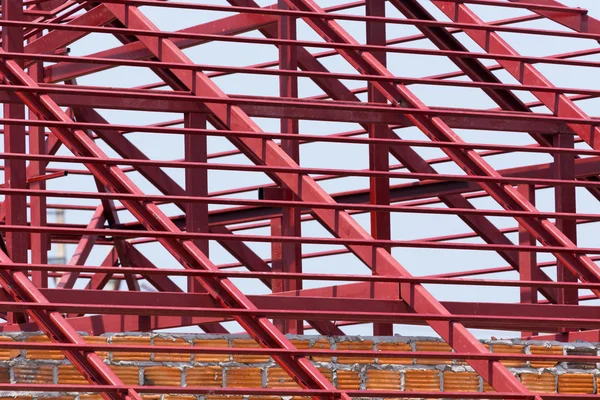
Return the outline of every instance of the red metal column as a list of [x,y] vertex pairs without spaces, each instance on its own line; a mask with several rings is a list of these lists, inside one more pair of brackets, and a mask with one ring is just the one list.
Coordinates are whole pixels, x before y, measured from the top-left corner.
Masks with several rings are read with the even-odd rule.
[[[285,272],[302,273],[302,249],[300,243],[281,243],[281,270]],[[281,235],[286,236],[301,237],[301,210],[297,208],[283,207],[280,221]],[[288,70],[296,71],[298,67],[297,50],[296,46],[279,45],[279,69]],[[296,40],[296,17],[283,15],[279,17],[278,30],[278,38],[285,40]],[[280,75],[279,79],[280,97],[298,99],[298,80],[297,76]],[[296,163],[300,164],[300,148],[298,140],[281,140],[281,147]],[[282,133],[299,133],[299,121],[294,118],[281,118],[280,127]],[[288,320],[283,322],[283,333],[303,334],[303,320]],[[298,290],[302,289],[302,282],[293,280],[283,280],[282,291]],[[287,200],[299,200],[291,191],[283,189],[283,198]],[[278,0],[277,7],[285,11],[289,9],[284,0]]]
[[[20,195],[14,196],[7,196],[4,202],[5,218],[6,224],[15,225],[27,225],[27,211],[26,196]],[[5,236],[8,255],[14,262],[28,262],[28,234],[24,232],[6,232]],[[22,189],[26,188],[26,160],[5,160],[4,181],[6,187]],[[4,125],[4,152],[25,154],[26,148],[25,126]],[[23,28],[16,26],[4,26],[2,30],[2,49],[10,52],[24,52],[24,45]],[[23,21],[23,0],[2,0],[2,20]],[[6,118],[25,119],[25,108],[23,104],[15,104],[3,103],[3,114]],[[25,314],[8,312],[9,322],[24,322]]]
[[[12,225],[27,225],[27,214],[26,197],[22,195],[7,196],[4,205],[6,212],[6,223]],[[17,160],[5,160],[4,182],[7,188],[26,189],[26,163],[25,159]],[[26,147],[25,126],[4,125],[4,152],[26,154]],[[6,232],[6,239],[9,256],[16,262],[27,262],[28,238],[26,233],[16,232]],[[10,26],[2,28],[2,48],[8,52],[24,52],[23,27]],[[2,19],[10,21],[23,21],[23,0],[2,0]],[[4,114],[5,118],[25,119],[25,108],[23,104],[14,104],[4,103]],[[22,60],[19,65],[23,65]]]
[[[555,197],[555,211],[576,213],[576,188],[572,185],[560,185],[555,187],[554,191]],[[555,179],[575,180],[574,155],[570,153],[554,153],[553,174]],[[556,225],[573,243],[577,243],[577,224],[575,220],[571,219],[557,219]],[[561,260],[557,260],[557,280],[561,282],[578,282],[577,278],[567,267]],[[574,288],[564,288],[560,290],[559,304],[578,304],[578,290]],[[554,136],[555,146],[561,148],[574,148],[574,136],[570,134],[563,134]]]
[[[193,232],[208,233],[208,203],[189,203],[185,205],[186,211],[186,232]],[[193,168],[185,168],[185,191],[188,196],[208,197],[208,171],[205,169]],[[190,134],[186,134],[184,139],[185,143],[185,160],[193,162],[207,162],[207,137],[204,135]],[[206,129],[206,116],[199,113],[189,113],[185,115],[184,126],[189,128]],[[187,292],[206,292],[199,280],[193,277],[189,277]],[[205,239],[197,239],[193,241],[199,249],[208,257],[209,255],[209,241]]]
[[[537,254],[533,252],[520,251],[519,254],[519,274],[520,280],[525,281],[535,280],[535,274],[537,270]],[[532,304],[537,303],[537,288],[524,286],[520,288],[520,302],[526,304]],[[535,237],[520,223],[518,229],[519,245],[536,245]],[[535,186],[524,184],[518,186],[519,193],[528,201],[535,206]],[[527,337],[537,335],[535,332],[521,332],[522,337]]]
[[[45,264],[48,262],[48,250],[50,250],[50,239],[48,235],[43,233],[32,233],[30,238],[31,258],[31,262]],[[46,197],[31,196],[30,201],[30,217],[32,226],[45,226],[47,221]],[[38,126],[29,126],[29,152],[32,154],[47,154],[46,145],[45,128]],[[46,174],[46,163],[42,161],[31,160],[27,169],[27,175],[40,177]],[[29,66],[29,74],[36,82],[44,82],[44,67],[42,62],[38,62]],[[40,288],[44,288],[48,287],[48,275],[47,271],[32,271],[32,280],[35,285]],[[41,180],[30,182],[29,188],[33,190],[45,190],[46,186],[45,180]],[[37,117],[33,112],[29,111],[29,119],[37,121]],[[42,37],[39,33],[35,38]],[[35,39],[29,39],[30,42]]]
[[[271,271],[275,273],[279,272],[283,272],[283,260],[282,251],[283,243],[275,241],[271,243]],[[270,231],[272,236],[282,236],[282,218],[280,217],[270,218]],[[285,279],[273,279],[271,282],[271,289],[273,294],[287,291],[284,289]],[[288,325],[286,319],[274,319],[273,322],[278,329],[285,333]]]
[[[374,239],[391,240],[391,226],[390,213],[383,211],[378,212],[374,211],[370,214],[371,234]],[[369,169],[375,171],[389,171],[389,145],[378,143],[369,144]],[[390,190],[388,177],[370,177],[370,204],[390,205]],[[368,45],[386,46],[386,24],[381,21],[368,20],[366,24],[366,35]],[[385,0],[371,0],[366,3],[366,16],[385,17]],[[369,81],[368,86],[368,102],[386,104],[388,99]],[[369,124],[368,133],[370,138],[388,138],[388,126],[381,124]],[[393,325],[376,323],[373,326],[373,333],[377,336],[393,336]],[[370,52],[382,65],[386,66],[386,52]],[[377,291],[380,286],[375,285],[374,298],[382,297]],[[392,248],[383,248],[390,253]]]

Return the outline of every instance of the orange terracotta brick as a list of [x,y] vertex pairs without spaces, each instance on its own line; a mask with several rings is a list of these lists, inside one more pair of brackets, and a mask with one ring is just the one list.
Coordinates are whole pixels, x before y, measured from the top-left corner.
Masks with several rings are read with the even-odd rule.
[[[377,343],[377,350],[384,351],[412,351],[411,345],[406,343]],[[377,362],[380,364],[396,364],[409,365],[413,364],[413,358],[384,357],[377,357]]]
[[[500,343],[493,343],[492,346],[492,350],[494,353],[515,354],[524,354],[524,345],[512,345]],[[522,360],[500,360],[505,366],[512,367],[521,367],[526,365],[526,361]]]
[[29,364],[27,365],[21,365],[13,367],[14,376],[16,383],[25,383],[48,384],[53,383],[53,367],[48,365],[41,365]]
[[[154,353],[154,357],[153,360],[160,362],[164,361],[171,362],[189,362],[191,358],[191,353]],[[181,338],[167,338],[155,337],[154,340],[154,345],[162,347],[169,346],[185,347],[189,347],[190,343]]]
[[[585,356],[597,356],[598,352],[595,348],[591,347],[578,347],[572,348],[566,347],[566,355]],[[568,368],[587,369],[593,369],[597,367],[597,363],[593,362],[586,362],[570,361],[566,364],[568,364]]]
[[[233,354],[233,360],[242,363],[265,363],[270,361],[270,357],[267,355],[249,355]],[[252,339],[232,339],[232,347],[235,348],[261,348],[256,341]]]
[[[421,342],[416,342],[416,352],[450,352],[452,351],[451,347],[447,344],[442,342],[425,341]],[[417,358],[417,364],[430,365],[434,365],[445,364],[447,365],[452,363],[452,359],[423,359]]]
[[308,340],[302,339],[290,339],[291,343],[293,344],[296,349],[303,350],[309,349],[310,344]]
[[[0,400],[31,400],[32,398],[32,396],[18,396],[14,397],[0,397]],[[73,397],[66,396],[62,396],[60,397],[53,397],[52,400],[57,399],[73,399]]]
[[[62,360],[65,358],[64,354],[58,350],[44,350],[26,349],[26,359],[41,359]],[[46,336],[30,336],[25,339],[25,342],[38,343],[48,343],[52,341]]]
[[[193,360],[196,362],[201,362],[205,363],[214,362],[224,362],[230,360],[230,355],[226,354],[202,354],[198,353],[193,355]],[[229,348],[229,341],[226,339],[195,339],[193,342],[193,346],[200,347],[206,347]]]
[[[73,400],[76,398],[73,396],[59,396],[55,397],[52,397],[51,400]],[[11,400],[19,399],[19,397],[15,398],[11,398]],[[28,398],[32,398],[30,397],[23,397],[24,399]],[[2,398],[0,398],[0,400],[4,399]],[[40,399],[42,398],[38,398],[36,399]]]
[[79,399],[82,400],[103,400],[103,398],[98,394],[83,394],[79,396]]
[[223,383],[223,371],[222,367],[218,366],[207,366],[205,367],[201,367],[187,368],[186,373],[185,382],[186,386],[195,386],[218,387],[222,387]]
[[144,367],[144,386],[181,386],[181,369],[173,367],[157,366],[150,367]]
[[124,384],[131,385],[139,385],[139,368],[136,366],[131,366],[111,365],[110,367],[113,372],[122,380]]
[[[363,341],[348,341],[337,343],[337,350],[373,350],[374,346],[373,341],[369,340]],[[349,356],[338,356],[337,359],[338,363],[345,364],[353,364],[357,363],[362,364],[370,364],[374,363],[374,357]]]
[[242,396],[236,396],[218,395],[208,395],[203,398],[206,400],[225,400],[223,399],[230,400],[244,400],[244,397]]
[[400,372],[396,371],[367,370],[367,374],[366,387],[371,390],[401,390],[401,377]]
[[276,367],[272,367],[267,370],[267,388],[290,388],[294,389],[299,388],[299,385],[281,368]]
[[[111,338],[112,345],[126,345],[149,346],[151,342],[150,337],[146,336],[115,336]],[[151,352],[112,352],[112,361],[150,361]]]
[[[106,345],[107,343],[107,339],[106,337],[96,336],[85,336],[83,338],[86,343],[93,344],[99,344]],[[96,351],[97,355],[104,360],[108,358],[108,354],[110,354],[106,351]]]
[[435,370],[408,370],[404,372],[405,376],[405,391],[440,391],[440,376],[439,371]]
[[[197,400],[197,397],[192,395],[164,395],[164,400]],[[159,397],[160,399],[160,394]]]
[[[142,399],[147,400],[159,400],[161,399],[161,395],[159,394],[145,394],[141,395]],[[187,396],[191,399],[188,400],[196,400],[195,396]],[[167,395],[165,395],[165,397],[170,397]],[[53,398],[52,400],[54,400]]]
[[309,340],[305,339],[291,339],[290,342],[298,349],[308,349],[310,344]]
[[317,369],[325,378],[331,382],[333,382],[333,372],[331,369],[325,368],[317,368]]
[[59,365],[58,368],[58,384],[87,384],[88,380],[72,365]]
[[226,387],[237,388],[262,388],[262,368],[228,368],[226,371]]
[[567,373],[558,376],[558,392],[562,394],[594,394],[594,376],[590,374],[571,374]]
[[483,391],[486,392],[495,392],[494,388],[489,385],[486,381],[482,379],[483,381]]
[[[0,349],[0,361],[7,361],[17,357],[21,354],[21,351],[17,349]],[[14,342],[14,339],[10,337],[4,336],[0,336],[0,342]]]
[[1,366],[0,369],[0,383],[10,383],[10,371],[8,366]]
[[483,380],[483,391],[486,392],[495,392],[495,391],[488,383]]
[[[530,348],[531,354],[554,355],[563,355],[563,350],[562,346],[552,346],[548,347],[544,346],[532,345]],[[530,361],[530,366],[533,368],[550,368],[555,366],[559,363],[556,361]]]
[[478,392],[480,387],[478,374],[474,372],[461,372],[445,371],[443,374],[443,383],[444,391],[455,392]]
[[352,371],[341,370],[337,370],[337,388],[343,390],[360,390],[360,378],[358,372]]
[[[319,339],[313,344],[312,349],[321,350],[328,350],[331,348],[329,340],[323,339]],[[330,362],[332,358],[331,356],[311,356],[311,360],[318,362]]]
[[540,374],[520,374],[521,381],[531,392],[538,393],[555,393],[556,389],[557,379],[555,375],[548,373],[544,373]]

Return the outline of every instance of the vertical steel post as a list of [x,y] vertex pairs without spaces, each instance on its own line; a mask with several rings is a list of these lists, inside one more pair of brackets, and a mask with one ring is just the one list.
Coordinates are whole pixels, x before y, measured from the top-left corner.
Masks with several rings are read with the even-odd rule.
[[[186,230],[190,232],[208,233],[208,203],[188,203],[186,206]],[[185,189],[188,196],[208,197],[208,172],[206,169],[194,168],[185,168]],[[206,135],[191,134],[186,134],[184,139],[185,145],[185,160],[192,162],[207,162],[207,139]],[[198,113],[186,113],[184,120],[185,128],[206,129],[206,115]],[[193,277],[188,277],[188,292],[206,292],[198,279]],[[205,239],[195,239],[193,241],[204,254],[208,257],[209,253],[209,241]]]
[[[27,214],[26,197],[22,195],[8,195],[5,202],[6,214],[6,225],[25,225],[27,221]],[[5,170],[5,187],[22,189],[26,188],[26,160],[6,159]],[[4,125],[4,152],[26,154],[26,138],[24,126],[10,125]],[[27,262],[28,237],[26,233],[6,232],[6,238],[9,255],[14,262]],[[8,52],[23,52],[24,48],[23,41],[23,28],[16,26],[7,26],[2,28],[2,48]],[[2,19],[10,21],[23,21],[23,0],[2,0]],[[4,118],[25,119],[25,106],[21,103],[4,103]],[[21,60],[19,65],[23,65]]]
[[[31,263],[46,264],[48,261],[48,251],[51,247],[50,238],[47,234],[41,233],[32,233],[30,238],[31,256]],[[46,226],[47,218],[46,198],[39,196],[30,196],[30,217],[32,226]],[[47,154],[45,134],[45,128],[38,126],[29,126],[29,152],[32,154]],[[31,274],[33,283],[40,288],[48,288],[48,275],[47,271],[32,271]],[[33,176],[43,176],[46,172],[46,162],[41,161],[31,160],[27,171]],[[30,66],[29,71],[30,76],[37,82],[44,82],[44,67],[42,62],[36,62]],[[33,190],[46,190],[46,183],[44,180],[30,182],[29,188]],[[29,109],[29,120],[38,120],[37,116]],[[29,40],[30,43],[43,35],[39,34]]]
[[[27,225],[27,211],[26,196],[20,195],[7,196],[4,205],[6,212],[6,225]],[[26,189],[26,161],[22,159],[5,160],[4,181],[7,188]],[[22,263],[28,261],[28,234],[23,232],[6,232],[6,242],[8,254],[12,261]],[[26,147],[25,126],[4,125],[4,152],[26,154]],[[24,52],[23,28],[18,26],[3,26],[2,31],[2,47],[5,52]],[[23,0],[2,0],[2,19],[9,21],[23,21]],[[3,109],[5,118],[18,119],[25,119],[25,106],[21,103],[10,104],[5,102]],[[26,317],[22,314],[18,314],[8,313],[9,322],[23,322]],[[21,66],[23,61],[18,61]]]
[[[389,212],[375,211],[370,214],[371,228],[371,235],[376,239],[389,240],[391,236],[391,221]],[[389,145],[380,143],[376,144],[370,143],[369,148],[369,168],[374,171],[389,171]],[[389,177],[370,177],[370,204],[390,205]],[[366,30],[367,45],[386,46],[386,26],[385,22],[368,20],[366,24]],[[385,0],[373,0],[366,2],[366,16],[385,17]],[[368,124],[368,133],[370,138],[388,138],[387,126],[383,124]],[[387,103],[385,96],[369,81],[368,86],[368,101],[374,103]],[[393,324],[373,323],[374,336],[388,336],[393,335]],[[386,66],[386,52],[372,52],[372,54],[382,65]],[[391,252],[391,248],[385,249]],[[378,297],[377,293],[373,294]]]
[[[576,213],[576,189],[574,185],[557,185],[554,190],[555,194],[555,211],[559,212]],[[554,156],[553,171],[555,179],[575,180],[575,158],[573,153],[556,153]],[[556,220],[556,225],[575,245],[577,241],[577,224],[575,219],[563,219],[561,218]],[[574,288],[564,288],[559,291],[559,302],[562,304],[578,304],[578,290]],[[577,277],[558,259],[557,266],[557,280],[563,282],[577,282]],[[574,148],[574,136],[571,134],[563,134],[554,136],[554,146],[560,148]]]
[[[555,212],[576,213],[576,189],[574,185],[557,185],[554,190],[555,196]],[[575,156],[570,153],[554,153],[553,174],[555,179],[575,180]],[[560,218],[556,220],[556,225],[573,243],[577,244],[577,222],[573,219],[564,219]],[[559,304],[577,304],[579,297],[578,288],[563,288],[559,290]],[[578,282],[577,278],[561,260],[557,260],[557,281],[562,282]],[[574,134],[562,134],[554,136],[554,146],[560,148],[574,148]],[[564,334],[573,329],[563,329]]]
[[[302,273],[302,251],[300,243],[287,243],[281,243],[281,267],[284,272]],[[298,208],[284,208],[282,212],[281,225],[281,234],[285,236],[301,237],[301,213]],[[283,70],[297,70],[298,66],[296,46],[279,45],[279,68]],[[279,17],[278,34],[279,38],[285,40],[296,40],[296,18],[288,15],[283,15]],[[298,80],[296,76],[279,75],[280,97],[298,98]],[[300,153],[299,140],[281,140],[281,147],[296,163],[300,164]],[[299,133],[299,121],[293,118],[281,118],[281,133]],[[283,333],[299,334],[303,333],[303,321],[286,320],[283,324]],[[282,291],[298,290],[302,288],[302,281],[283,280],[282,285]],[[299,200],[291,191],[284,190],[283,198],[287,200]],[[278,0],[278,8],[287,10],[289,5],[283,0]]]
[[[537,260],[537,254],[534,252],[520,251],[518,256],[519,258],[519,274],[520,280],[527,281],[536,280]],[[520,289],[520,302],[524,304],[533,304],[538,302],[537,288],[522,286]],[[536,241],[533,235],[520,223],[518,229],[519,245],[536,246]],[[520,194],[533,205],[535,205],[535,185],[522,184],[517,186]],[[527,337],[537,335],[537,332],[528,332],[522,331],[522,337]]]

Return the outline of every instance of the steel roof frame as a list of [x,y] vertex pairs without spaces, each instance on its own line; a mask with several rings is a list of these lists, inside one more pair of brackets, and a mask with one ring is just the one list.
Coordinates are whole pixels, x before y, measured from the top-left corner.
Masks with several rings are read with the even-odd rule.
[[[600,295],[600,270],[596,264],[599,249],[577,245],[577,225],[598,221],[598,213],[577,213],[575,187],[582,187],[598,201],[600,118],[587,115],[577,102],[600,97],[600,90],[555,87],[534,64],[598,67],[598,63],[578,59],[600,52],[598,48],[544,57],[519,55],[498,32],[598,40],[600,23],[584,11],[553,0],[432,0],[452,22],[439,22],[416,0],[388,1],[404,18],[386,16],[386,0],[360,1],[323,9],[314,0],[282,0],[263,8],[252,0],[230,0],[224,6],[143,0],[111,0],[106,2],[2,0],[1,100],[4,105],[4,184],[0,191],[6,197],[0,210],[4,234],[0,253],[1,317],[0,331],[43,330],[69,358],[91,383],[72,390],[101,392],[104,398],[140,398],[147,388],[125,386],[94,352],[100,345],[86,345],[77,330],[98,334],[93,322],[101,319],[106,328],[137,330],[197,325],[206,332],[227,332],[221,322],[237,321],[309,395],[318,398],[369,396],[394,397],[399,393],[338,391],[284,335],[312,328],[325,335],[343,335],[343,325],[372,322],[375,335],[392,335],[394,324],[428,324],[499,393],[516,398],[570,398],[532,393],[470,333],[470,328],[509,329],[524,337],[569,339],[598,337],[597,310],[577,303]],[[391,252],[400,247],[496,251],[509,265],[426,277],[413,276]],[[212,42],[273,45],[279,50],[277,61],[239,67],[195,63],[182,50]],[[396,212],[456,215],[471,232],[401,241],[393,239],[391,217]],[[368,170],[303,168],[300,146],[321,143],[368,145]],[[520,304],[440,302],[422,284],[454,284],[520,288]],[[415,85],[480,89],[500,108],[487,110],[427,106],[410,88]],[[141,6],[234,12],[229,16],[173,32],[160,31],[143,12]],[[399,77],[387,68],[387,54],[414,54],[448,57],[460,71],[425,77]],[[82,86],[74,80],[120,66],[151,69],[162,81],[137,88]],[[135,131],[185,136],[184,160],[152,160],[127,136]],[[278,97],[227,94],[215,80],[238,74],[278,77]],[[370,269],[370,275],[303,274],[302,261],[350,253]],[[208,190],[208,171],[247,171],[268,176],[275,184],[242,186],[219,192]],[[537,143],[524,147],[465,142],[455,128],[526,133]],[[152,125],[112,124],[95,109],[182,113],[182,118]],[[93,32],[116,36],[122,45],[86,56],[69,56],[67,47]],[[554,163],[495,169],[488,160],[497,155],[526,152],[551,155]],[[358,123],[360,130],[329,135],[306,134],[298,122],[305,120]],[[47,181],[58,182],[69,174],[93,178],[97,192],[47,190]],[[47,209],[56,208],[94,211],[84,224],[54,224],[47,221]],[[484,23],[469,5],[531,11],[528,16]],[[164,269],[137,245],[158,242],[186,269],[180,271]],[[323,182],[353,176],[369,178],[368,187],[341,193],[325,191]],[[77,243],[75,254],[64,266],[48,264],[49,243]],[[246,295],[230,278],[259,279],[273,294]],[[546,18],[563,25],[568,31],[516,28],[513,24]],[[208,242],[216,241],[238,262],[218,265],[209,257]],[[542,212],[534,207],[537,191],[551,189],[556,212]],[[331,72],[324,62],[331,56],[341,57],[357,71],[353,74]],[[338,21],[364,22],[367,42],[359,43]],[[398,38],[389,37],[386,27],[392,24],[415,26],[421,34]],[[139,281],[148,281],[165,306],[149,309]],[[519,271],[519,281],[462,278],[503,271]],[[218,153],[211,152],[207,137],[227,138],[237,149]],[[323,93],[303,99],[298,93],[299,79],[310,79]],[[300,229],[306,221],[317,221],[333,238],[313,237]],[[299,39],[296,24],[300,19],[325,42]],[[98,266],[88,265],[93,248],[110,244],[110,251]],[[96,206],[48,203],[48,198],[96,199]],[[253,117],[278,118],[280,131],[265,132]],[[149,195],[128,175],[134,171],[144,178],[162,195]],[[330,244],[343,248],[305,254],[301,244]],[[302,288],[307,280],[355,282],[314,289]],[[417,127],[428,140],[403,140],[403,127]],[[243,154],[253,165],[219,163],[211,160]],[[271,257],[265,257],[248,245],[251,241],[271,243]],[[455,34],[468,35],[484,52],[469,52]],[[127,291],[103,291],[110,278],[126,281]],[[477,208],[473,199],[492,198],[503,210]],[[419,154],[418,147],[440,149],[445,156],[430,160]],[[186,185],[179,184],[164,168],[184,168]],[[452,163],[465,175],[438,172],[434,165]],[[437,49],[394,46],[426,39]],[[491,217],[511,217],[517,227],[500,228]],[[521,84],[504,83],[493,72],[504,69]],[[366,212],[371,218],[370,233],[353,217]],[[61,169],[49,165],[57,161],[83,165],[85,169]],[[270,229],[269,237],[238,232],[261,227]],[[89,301],[81,305],[81,291],[73,288],[84,279]],[[538,101],[525,104],[514,92],[531,92]],[[162,210],[162,204],[174,204],[184,215],[171,215]],[[536,253],[552,253],[557,262],[537,262]],[[255,201],[225,196],[261,192]],[[140,324],[137,315],[158,315],[150,325]],[[279,394],[273,390],[247,389],[244,394]],[[171,278],[187,276],[187,292]],[[127,212],[137,221],[121,223],[119,214]],[[393,178],[416,180],[407,184],[390,184]],[[362,17],[343,11],[365,7]],[[258,30],[264,39],[239,35]],[[353,80],[367,85],[352,89],[345,83]],[[100,141],[119,156],[109,158]],[[557,281],[543,270],[556,267]],[[547,106],[551,114],[533,112],[539,106]],[[221,210],[208,209],[212,203],[230,206]],[[56,288],[48,289],[50,277],[58,278]],[[454,242],[477,237],[482,243]],[[591,290],[593,296],[578,296],[581,289]],[[506,235],[518,232],[518,245]],[[228,272],[239,265],[250,272]],[[72,155],[57,155],[63,145]],[[482,60],[496,60],[498,65],[486,66]],[[326,49],[312,54],[306,47]],[[400,162],[391,166],[389,154]],[[66,390],[58,385],[43,390]],[[283,389],[280,394],[301,394]],[[424,391],[418,397],[433,397]]]

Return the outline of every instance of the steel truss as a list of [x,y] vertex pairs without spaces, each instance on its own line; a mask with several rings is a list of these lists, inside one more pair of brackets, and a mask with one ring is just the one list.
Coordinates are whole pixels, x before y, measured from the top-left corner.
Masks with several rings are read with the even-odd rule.
[[[250,0],[229,0],[222,5],[156,0],[2,0],[2,48],[0,52],[4,183],[0,188],[3,231],[0,255],[0,311],[2,332],[43,330],[55,343],[2,343],[0,347],[59,349],[89,381],[89,385],[1,385],[3,390],[94,391],[109,399],[140,398],[140,393],[205,393],[308,396],[316,398],[399,397],[392,391],[339,391],[307,359],[316,353],[370,355],[363,351],[297,350],[285,335],[314,331],[326,335],[343,335],[348,326],[359,325],[374,335],[411,334],[410,326],[428,326],[496,390],[485,398],[583,398],[587,396],[533,394],[498,360],[515,359],[542,360],[547,356],[492,354],[474,337],[473,329],[513,331],[516,337],[562,340],[600,340],[599,308],[579,305],[600,295],[599,247],[578,245],[578,230],[599,223],[599,212],[577,212],[584,198],[592,211],[600,197],[600,119],[583,111],[600,93],[597,89],[555,86],[542,72],[549,68],[598,69],[600,63],[588,57],[600,54],[600,22],[585,11],[553,0],[368,0],[323,7],[315,0],[280,0],[267,7]],[[168,352],[268,354],[301,386],[302,390],[134,387],[125,385],[94,353],[108,346],[86,344],[77,331],[93,334],[196,326],[208,333],[228,333],[232,321],[256,340],[263,349],[168,348]],[[450,271],[439,257],[435,274],[421,273],[406,256],[416,249],[468,255],[493,252],[501,262],[481,267],[481,260]],[[221,50],[258,46],[278,52],[275,60],[257,63],[252,57],[234,66],[188,55],[216,43]],[[592,43],[589,49],[544,56],[522,55],[508,42],[516,36]],[[432,292],[450,287],[518,288],[518,299],[440,300]],[[395,217],[415,214],[456,217],[451,234],[407,235],[412,230]],[[211,13],[208,21],[174,31],[160,30],[144,10],[155,10]],[[429,106],[420,94],[423,87],[443,98],[451,90],[472,89],[496,106]],[[347,149],[350,145],[368,149],[351,169],[339,168],[335,158],[311,168],[302,158],[333,148]],[[398,74],[397,59],[416,59],[450,61],[454,70],[429,76]],[[158,136],[168,148],[181,145],[182,158],[168,159],[147,155],[133,135]],[[108,82],[102,75],[124,67],[151,71],[159,80],[131,88],[123,78]],[[68,50],[93,36],[117,38],[119,45],[80,56]],[[276,80],[271,96],[249,83],[236,91],[222,88],[238,77]],[[127,115],[142,111],[160,121],[152,124],[111,121],[108,110]],[[467,140],[465,132],[525,138],[526,144]],[[61,263],[48,263],[52,244],[74,245],[73,257]],[[47,212],[54,209],[76,213],[76,222],[48,222]],[[475,12],[492,9],[521,15],[489,22]],[[251,294],[240,280],[251,280],[268,294]],[[307,272],[306,264],[333,265],[332,272]],[[534,207],[540,195],[555,203],[549,211]],[[212,190],[213,176],[228,176],[228,185]],[[390,32],[407,27],[420,31],[396,38]],[[351,257],[358,271],[345,274],[346,254]],[[481,394],[447,393],[446,398],[479,398]],[[413,392],[401,397],[439,397],[439,393]],[[208,250],[210,244],[230,255],[228,261]],[[325,134],[316,131],[323,121],[337,127]],[[104,290],[110,281],[123,282],[121,291]],[[74,189],[72,181],[92,183],[88,191]],[[552,360],[591,360],[582,356],[552,356]],[[360,41],[350,26],[360,26],[365,39]],[[276,121],[279,127],[265,129],[264,120]],[[145,346],[126,346],[129,351],[149,351]],[[172,258],[156,256],[158,245]],[[429,149],[438,150],[437,157],[422,156]],[[420,353],[418,357],[440,357],[439,353]],[[552,21],[552,29],[532,28]],[[341,123],[355,128],[339,132]],[[306,246],[321,246],[318,251],[306,251]],[[225,139],[230,147],[214,146]],[[418,130],[421,139],[408,138]],[[311,95],[301,95],[312,84]],[[510,156],[504,165],[495,161]]]

